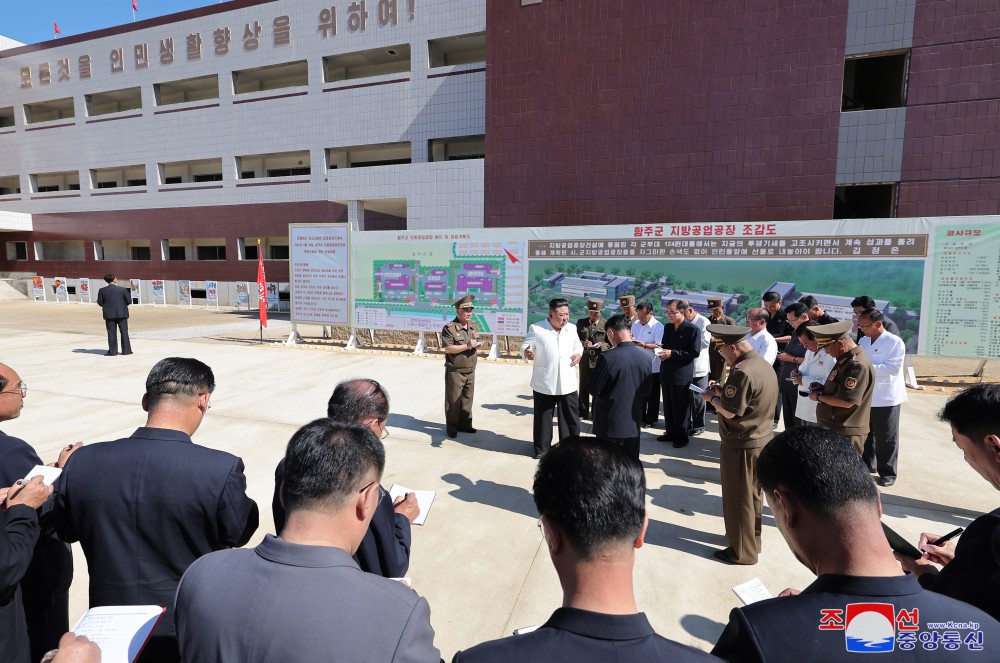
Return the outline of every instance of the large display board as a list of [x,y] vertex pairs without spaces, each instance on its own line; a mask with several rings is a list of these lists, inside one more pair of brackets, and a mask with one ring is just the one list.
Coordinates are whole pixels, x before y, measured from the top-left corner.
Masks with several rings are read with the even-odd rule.
[[962,357],[1000,357],[1000,216],[704,224],[674,223],[654,225],[362,232],[349,235],[345,225],[291,225],[292,321],[383,329],[437,331],[454,316],[453,301],[469,293],[476,296],[476,319],[484,333],[522,335],[529,324],[545,316],[549,299],[562,296],[570,302],[572,317],[584,317],[587,297],[604,298],[606,316],[618,311],[617,298],[627,293],[652,303],[657,312],[671,298],[688,299],[697,310],[706,311],[708,296],[723,296],[728,315],[738,318],[757,305],[764,290],[777,290],[788,304],[807,294],[814,295],[828,313],[840,319],[852,319],[851,299],[863,293],[875,298],[877,307],[896,322],[910,353]]

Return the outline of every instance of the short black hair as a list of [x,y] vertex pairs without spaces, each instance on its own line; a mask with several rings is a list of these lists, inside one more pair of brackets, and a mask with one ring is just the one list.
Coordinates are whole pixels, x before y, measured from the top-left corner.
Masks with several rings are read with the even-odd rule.
[[679,299],[670,299],[664,305],[664,309],[668,308],[673,304],[677,310],[682,312],[688,309],[688,305],[683,300]]
[[775,436],[763,449],[758,459],[757,476],[762,488],[770,494],[779,485],[809,508],[827,519],[831,519],[843,508],[858,502],[877,505],[879,500],[878,490],[861,456],[850,442],[841,435],[821,427],[794,427]]
[[865,295],[859,295],[852,300],[851,304],[852,308],[855,307],[862,307],[865,309],[871,309],[875,308],[875,303],[873,299],[869,296]]
[[115,279],[116,278],[114,274],[110,273],[104,276],[104,280],[108,283],[112,283]]
[[874,308],[870,308],[863,311],[859,314],[859,317],[864,317],[868,319],[872,323],[884,322],[885,317],[882,312]]
[[807,314],[808,309],[803,303],[799,302],[795,302],[785,307],[785,311],[786,315],[793,315],[797,318]]
[[762,301],[768,303],[777,302],[781,303],[782,299],[781,295],[775,291],[766,291],[762,296]]
[[216,385],[213,371],[209,366],[194,358],[170,357],[161,360],[153,367],[147,377],[145,386],[148,409],[153,409],[164,396],[180,396],[192,398],[204,392],[213,393]]
[[385,462],[384,447],[371,430],[361,425],[322,418],[313,421],[300,428],[291,438],[286,448],[283,493],[286,512],[319,507],[336,509],[344,505],[353,494],[363,488],[374,470],[376,481],[381,477]]
[[533,489],[534,500],[539,513],[555,522],[578,555],[585,560],[590,560],[608,544],[629,544],[635,541],[642,529],[645,515],[645,475],[639,460],[610,445],[591,438],[568,438],[542,456],[534,478]]
[[549,310],[550,312],[554,311],[559,308],[564,307],[568,307],[569,303],[566,299],[562,298],[555,298],[549,301]]
[[356,378],[341,382],[335,388],[328,402],[327,411],[327,417],[343,422],[360,423],[373,417],[382,423],[387,419],[389,412],[389,398],[387,393],[380,383],[372,379],[364,378]]
[[636,311],[645,313],[652,312],[653,308],[651,303],[647,301],[640,301],[635,307]]
[[808,320],[802,323],[796,330],[796,336],[804,336],[811,340],[815,340],[815,335],[811,332],[810,327],[820,326],[818,322],[813,320]]
[[816,308],[819,304],[815,297],[811,295],[806,295],[799,299],[799,302],[803,303],[808,309]]
[[1000,384],[987,384],[983,383],[972,386],[957,393],[949,399],[939,415],[940,420],[951,424],[957,432],[969,438],[974,442],[979,443],[988,435],[1000,435]]
[[628,317],[622,313],[618,313],[607,320],[605,324],[605,329],[612,329],[618,332],[626,330],[631,330],[632,323]]

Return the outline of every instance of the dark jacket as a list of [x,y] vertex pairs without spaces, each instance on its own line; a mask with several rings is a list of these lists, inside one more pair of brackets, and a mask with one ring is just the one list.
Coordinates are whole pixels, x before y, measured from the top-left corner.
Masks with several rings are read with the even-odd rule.
[[595,408],[593,432],[598,438],[631,438],[640,436],[644,400],[650,388],[648,379],[651,374],[650,354],[630,341],[621,343],[616,347],[601,354],[588,382],[588,390],[595,398]]
[[665,323],[661,347],[672,351],[669,358],[661,362],[660,371],[660,379],[662,384],[673,385],[687,385],[693,380],[694,370],[693,360],[700,354],[700,343],[701,329],[685,319],[675,330],[673,323]]
[[0,663],[29,663],[30,656],[26,625],[20,597],[19,584],[31,561],[34,547],[39,535],[38,519],[35,510],[25,505],[15,505],[5,513],[0,513]]
[[128,306],[132,303],[131,290],[114,284],[109,284],[99,290],[97,302],[103,309],[103,318],[107,320],[110,319],[121,319],[129,317]]

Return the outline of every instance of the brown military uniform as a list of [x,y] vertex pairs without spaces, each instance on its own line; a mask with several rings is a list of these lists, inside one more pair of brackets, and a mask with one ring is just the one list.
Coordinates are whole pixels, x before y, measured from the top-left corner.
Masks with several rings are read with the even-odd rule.
[[618,301],[619,305],[622,309],[622,312],[625,313],[625,309],[629,307],[631,308],[631,312],[629,315],[630,322],[635,322],[638,318],[637,313],[634,308],[636,303],[634,295],[627,295],[619,297]]
[[773,437],[773,413],[778,397],[778,389],[772,367],[754,350],[748,350],[738,364],[732,368],[722,390],[720,406],[736,415],[732,420],[719,415],[719,424],[721,440],[720,463],[724,521],[731,559],[740,564],[756,564],[760,549],[762,502],[762,491],[755,477],[757,460],[762,449]]
[[[478,357],[476,348],[472,348],[459,353],[445,355],[445,413],[446,425],[449,430],[471,429],[472,425],[472,412],[475,378],[475,370]],[[476,340],[479,331],[474,321],[470,321],[467,327],[463,327],[457,318],[444,326],[442,333],[442,346],[467,345],[470,340]]]
[[593,323],[588,317],[576,321],[576,326],[578,335],[582,344],[588,341],[592,342],[592,347],[584,349],[582,358],[579,364],[579,401],[580,417],[589,419],[590,411],[590,396],[587,387],[591,371],[595,368],[602,352],[611,348],[606,338],[605,325],[606,321],[602,318]]
[[868,356],[860,346],[856,346],[839,357],[825,384],[820,395],[833,396],[855,404],[850,408],[835,407],[821,402],[817,404],[817,421],[819,425],[847,437],[858,450],[863,454],[864,443],[869,431],[871,403],[875,380],[874,369]]
[[[725,361],[716,345],[713,342],[708,349],[710,369],[709,374],[710,379],[720,383],[724,381],[725,371]],[[718,317],[709,313],[708,317],[710,324],[736,325],[735,320],[729,316],[723,315]]]

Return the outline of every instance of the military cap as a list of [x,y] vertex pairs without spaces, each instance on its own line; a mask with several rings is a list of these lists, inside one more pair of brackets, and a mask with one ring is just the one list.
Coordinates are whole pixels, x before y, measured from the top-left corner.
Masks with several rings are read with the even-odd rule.
[[751,327],[719,324],[710,324],[705,327],[712,336],[712,339],[716,346],[720,347],[735,344],[742,340],[752,331]]
[[456,310],[465,309],[474,309],[473,303],[475,299],[475,296],[470,294],[458,300],[454,303]]
[[635,297],[632,295],[626,295],[619,298],[619,303],[621,307],[635,307]]
[[723,297],[709,297],[707,300],[709,308],[722,308],[723,304]]
[[813,326],[809,328],[815,339],[819,347],[824,347],[838,340],[848,337],[853,326],[852,321],[843,321],[822,325]]
[[602,299],[587,299],[587,311],[602,311],[604,303]]

